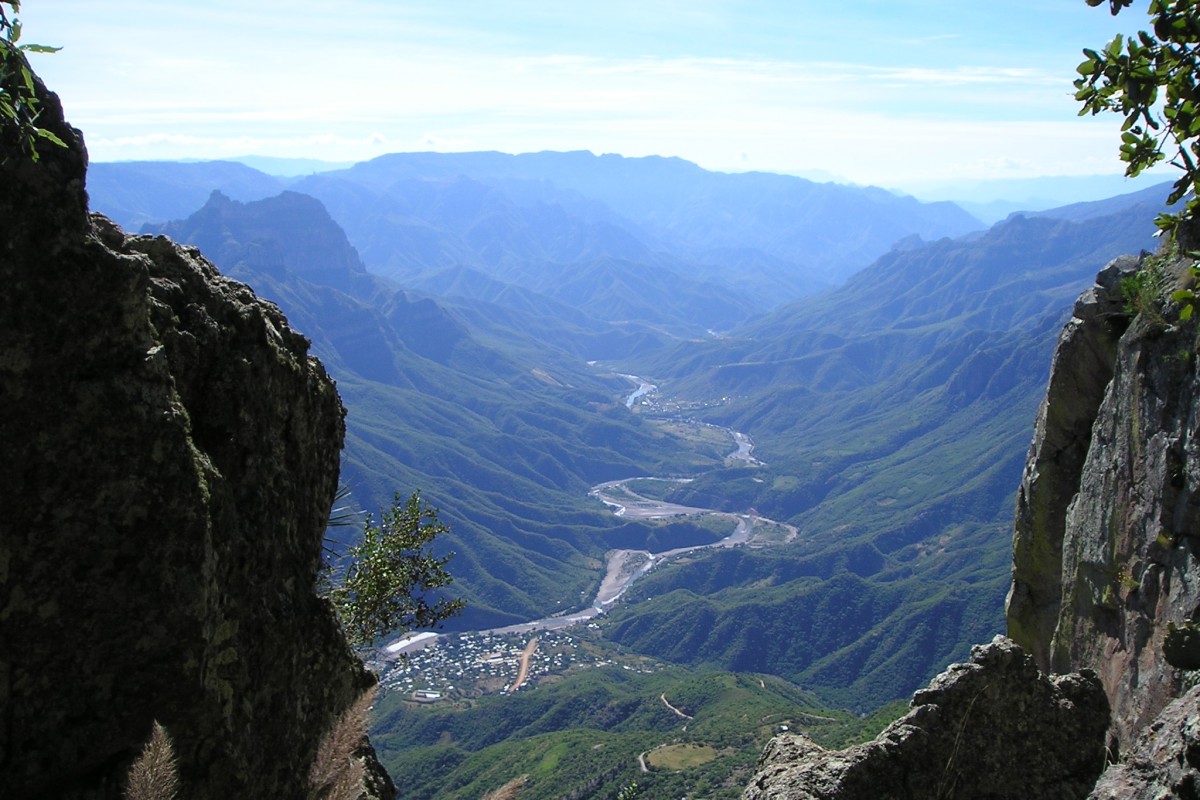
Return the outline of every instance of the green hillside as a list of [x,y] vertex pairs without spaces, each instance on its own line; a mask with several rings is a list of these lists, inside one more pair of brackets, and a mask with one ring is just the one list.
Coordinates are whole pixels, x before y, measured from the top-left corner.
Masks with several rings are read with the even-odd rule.
[[[406,701],[418,684],[388,684],[375,734],[389,765],[414,797],[475,797],[525,775],[527,796],[596,796],[637,780],[667,798],[686,785],[730,797],[770,731],[801,718],[817,737],[841,743],[862,730],[855,717],[908,694],[1002,628],[1002,602],[1008,583],[1011,506],[1055,337],[1070,301],[1110,257],[1149,245],[1149,206],[1125,206],[1103,217],[1011,219],[984,233],[893,249],[834,292],[781,305],[753,320],[756,299],[733,265],[782,267],[783,255],[737,253],[736,230],[711,233],[701,250],[731,254],[725,270],[678,270],[701,256],[671,238],[693,225],[656,211],[655,233],[601,203],[509,175],[480,180],[406,174],[421,159],[316,176],[308,183],[332,208],[293,192],[249,204],[214,195],[200,212],[163,230],[203,246],[221,266],[282,306],[335,377],[348,409],[343,479],[362,509],[382,508],[395,492],[419,488],[453,530],[438,546],[457,553],[449,567],[468,606],[455,631],[495,628],[585,607],[594,598],[610,549],[663,550],[714,543],[733,523],[670,507],[655,518],[617,515],[588,492],[598,482],[636,478],[625,490],[670,503],[776,521],[751,546],[707,549],[659,560],[602,616],[582,628],[633,661],[571,671],[509,691],[500,679],[427,706]],[[367,271],[349,239],[375,261],[391,252],[390,274],[409,277],[428,296]],[[627,407],[632,385],[631,374],[658,387]],[[766,182],[760,185],[791,203],[798,184]],[[332,220],[361,213],[349,238]],[[754,450],[734,457],[736,431]]]
[[1012,505],[1055,339],[1064,319],[1066,297],[1075,297],[1107,259],[1149,243],[1146,206],[1083,222],[1015,218],[980,236],[891,253],[833,294],[781,309],[719,341],[679,345],[648,374],[662,387],[664,408],[674,390],[693,401],[695,416],[751,434],[760,465],[710,471],[665,493],[670,502],[757,513],[796,525],[800,533],[792,543],[760,553],[715,552],[645,577],[611,616],[604,633],[638,652],[684,664],[773,672],[812,689],[827,701],[864,710],[914,691],[947,663],[963,658],[972,644],[1003,630],[1002,606],[1008,583]]
[[[468,601],[468,610],[451,624],[464,629],[515,623],[579,605],[598,586],[604,553],[613,547],[681,546],[719,539],[710,531],[617,519],[587,492],[594,483],[638,474],[693,473],[718,464],[732,446],[675,435],[630,412],[620,403],[629,381],[535,340],[519,327],[505,328],[494,322],[479,337],[462,317],[428,298],[414,298],[365,271],[342,233],[315,200],[287,192],[276,198],[243,204],[216,195],[193,217],[161,228],[174,237],[201,245],[216,263],[280,305],[313,341],[314,350],[335,378],[348,411],[342,478],[358,508],[378,511],[395,493],[420,489],[453,531],[436,545],[440,552],[454,550],[455,590]],[[571,334],[561,326],[546,337],[557,343]],[[299,246],[286,232],[300,227],[307,232]],[[353,529],[336,529],[334,536],[354,536]]]
[[[803,731],[831,748],[867,739],[900,711],[895,705],[868,719],[825,708],[811,694],[770,675],[717,672],[694,673],[660,664],[651,675],[626,669],[627,663],[581,671],[516,695],[453,703],[419,704],[396,692],[385,693],[376,708],[371,738],[385,766],[402,779],[406,798],[478,798],[516,778],[527,776],[521,798],[612,797],[624,786],[636,781],[643,798],[677,798],[684,792],[715,798],[737,798],[767,739],[785,727]],[[642,771],[638,756],[644,757],[649,771]]]

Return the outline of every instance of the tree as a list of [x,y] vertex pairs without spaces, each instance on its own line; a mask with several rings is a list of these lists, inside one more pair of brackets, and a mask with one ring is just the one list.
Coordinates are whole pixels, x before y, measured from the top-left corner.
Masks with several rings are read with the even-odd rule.
[[[1200,209],[1200,169],[1200,88],[1196,82],[1200,71],[1200,8],[1195,0],[1150,0],[1148,8],[1152,32],[1141,31],[1130,37],[1119,35],[1101,51],[1084,49],[1085,60],[1077,67],[1076,99],[1083,104],[1080,115],[1114,112],[1125,116],[1121,134],[1120,157],[1126,164],[1126,176],[1133,177],[1167,158],[1184,173],[1175,184],[1168,200],[1171,205],[1186,198],[1184,209],[1177,215],[1160,215],[1155,223],[1164,231],[1173,231],[1181,222],[1193,220]],[[1113,16],[1131,5],[1134,0],[1085,0],[1092,8],[1107,3]]]
[[446,619],[460,612],[464,605],[463,600],[440,597],[431,602],[428,594],[449,585],[453,580],[445,568],[453,554],[437,557],[428,549],[435,538],[450,531],[438,518],[438,511],[422,503],[419,492],[414,492],[405,503],[396,493],[390,509],[384,513],[378,526],[369,515],[364,522],[362,541],[347,550],[348,563],[341,582],[329,591],[329,596],[338,612],[348,639],[355,645],[368,645],[391,633],[436,626]]
[[[38,126],[37,121],[40,114],[39,101],[36,95],[34,77],[24,54],[28,52],[53,53],[60,49],[41,45],[20,43],[22,26],[16,15],[20,9],[20,0],[0,0],[0,140],[6,151],[11,145],[35,162],[40,158],[36,146],[39,139],[64,147],[65,143],[52,132]],[[6,10],[5,6],[11,7],[11,20]],[[6,152],[0,159],[5,161],[9,158]]]

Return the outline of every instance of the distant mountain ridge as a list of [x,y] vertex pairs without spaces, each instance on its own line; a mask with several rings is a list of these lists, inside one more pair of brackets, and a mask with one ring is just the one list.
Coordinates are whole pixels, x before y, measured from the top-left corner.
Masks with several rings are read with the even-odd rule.
[[890,249],[895,242],[916,235],[928,241],[981,229],[983,224],[949,202],[926,204],[879,189],[816,183],[797,177],[759,173],[712,173],[680,159],[547,152],[518,155],[484,152],[459,154],[419,153],[388,155],[344,169],[291,178],[271,177],[240,164],[135,162],[100,165],[90,188],[95,207],[129,226],[183,217],[197,209],[215,188],[236,200],[258,200],[287,188],[319,198],[352,241],[370,270],[405,281],[450,267],[468,266],[509,282],[521,282],[512,267],[529,264],[592,264],[616,259],[715,283],[734,295],[747,298],[761,311],[836,283]]
[[915,233],[927,239],[953,236],[982,228],[982,224],[950,202],[926,204],[879,189],[816,183],[801,178],[767,173],[713,173],[679,158],[598,156],[583,152],[510,155],[486,152],[458,154],[417,153],[385,155],[342,172],[326,173],[313,179],[341,179],[380,191],[402,180],[443,180],[461,176],[492,182],[519,181],[547,184],[597,201],[653,233],[672,247],[703,261],[707,252],[728,248],[748,247],[803,267],[820,279],[833,283],[870,262],[900,238]]
[[[453,307],[399,288],[364,269],[352,246],[318,200],[292,192],[244,204],[214,192],[206,205],[189,218],[146,230],[201,247],[220,267],[279,305],[311,339],[349,409],[342,476],[362,508],[382,509],[395,491],[421,489],[454,530],[439,546],[458,551],[453,570],[471,606],[459,625],[488,627],[517,622],[577,606],[599,583],[598,565],[612,538],[641,546],[664,529],[660,525],[618,520],[586,494],[593,483],[662,469],[679,470],[691,463],[718,463],[721,451],[693,454],[626,411],[619,401],[628,381],[592,369],[566,344],[545,344],[495,318],[476,326]],[[576,335],[619,338],[622,332],[577,312],[565,323],[543,318],[541,336],[560,343]],[[679,534],[694,537],[702,533],[676,525]]]
[[[1147,245],[1155,207],[1124,197],[1106,205],[1118,213],[1078,221],[1017,216],[986,231],[924,244],[914,236],[831,293],[793,301],[753,320],[753,302],[675,271],[686,259],[674,251],[654,251],[633,233],[621,245],[641,261],[607,256],[569,263],[518,258],[587,240],[571,236],[621,222],[608,206],[537,181],[501,175],[510,193],[475,178],[413,178],[403,170],[426,168],[397,158],[392,173],[367,168],[357,187],[332,172],[305,179],[337,202],[405,219],[405,230],[432,229],[431,240],[489,256],[452,267],[414,271],[405,290],[365,269],[323,203],[295,192],[244,205],[219,194],[189,220],[164,229],[199,244],[282,306],[313,339],[352,409],[346,472],[376,504],[397,483],[428,486],[462,534],[456,540],[477,623],[545,614],[547,600],[569,606],[586,596],[606,541],[628,541],[610,515],[583,502],[587,485],[606,476],[704,473],[670,492],[679,503],[761,513],[799,525],[803,537],[787,549],[705,555],[644,579],[615,613],[608,633],[628,645],[672,660],[781,673],[841,702],[866,707],[904,693],[958,653],[955,648],[996,631],[1007,560],[999,541],[1059,313],[1108,257]],[[618,402],[624,389],[581,363],[599,352],[622,371],[647,376],[667,395],[708,403],[696,416],[749,433],[765,468],[720,467],[719,448],[695,460]],[[865,598],[841,637],[826,636],[821,613],[793,648],[761,648],[815,606],[817,597]],[[685,335],[724,311],[727,336]],[[871,631],[940,630],[938,638],[871,636]],[[389,200],[373,192],[395,176],[401,194]],[[327,256],[282,255],[295,247]]]
[[285,188],[286,182],[240,163],[220,161],[191,162],[147,161],[143,162],[104,162],[89,164],[87,187],[91,209],[105,214],[128,230],[135,231],[147,223],[156,224],[188,216],[205,204],[212,192],[218,190],[233,199],[245,201],[260,199],[277,194]]

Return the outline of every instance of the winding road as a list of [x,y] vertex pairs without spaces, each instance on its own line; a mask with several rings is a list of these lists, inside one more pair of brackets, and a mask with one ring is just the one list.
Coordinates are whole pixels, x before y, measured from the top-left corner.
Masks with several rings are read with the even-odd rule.
[[684,712],[670,703],[665,696],[665,692],[660,695],[660,699],[667,708],[683,719],[690,720],[694,719],[693,715],[689,715]]

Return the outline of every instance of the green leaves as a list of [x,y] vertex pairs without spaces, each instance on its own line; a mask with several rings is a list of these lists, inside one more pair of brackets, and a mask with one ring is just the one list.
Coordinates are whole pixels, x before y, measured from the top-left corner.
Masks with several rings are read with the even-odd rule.
[[[1166,151],[1176,150],[1169,163],[1185,172],[1168,199],[1171,204],[1191,195],[1180,215],[1160,216],[1156,222],[1162,231],[1173,231],[1178,220],[1192,218],[1200,205],[1196,198],[1200,180],[1195,158],[1200,132],[1200,89],[1196,84],[1200,68],[1200,11],[1193,0],[1153,0],[1149,5],[1153,34],[1142,31],[1131,37],[1118,35],[1100,52],[1084,49],[1085,60],[1078,65],[1075,99],[1081,103],[1080,116],[1111,111],[1124,116],[1119,153],[1126,165],[1126,175],[1132,177],[1168,158]],[[1131,0],[1108,0],[1113,15],[1131,4]],[[1097,6],[1106,0],[1086,0],[1089,6]]]
[[1122,8],[1127,7],[1132,3],[1132,0],[1085,0],[1088,6],[1093,7],[1099,6],[1105,2],[1109,3],[1111,14],[1116,15]]
[[[38,142],[45,141],[58,146],[67,146],[58,136],[37,124],[40,110],[36,92],[34,76],[24,56],[25,53],[55,53],[61,48],[35,44],[20,44],[22,24],[15,16],[10,20],[4,6],[10,6],[14,15],[19,12],[20,4],[14,0],[0,0],[0,138],[14,142],[18,151],[34,162],[39,161]],[[5,153],[0,156],[0,161],[8,161],[9,155]]]
[[[1198,296],[1196,290],[1189,288],[1182,288],[1172,293],[1171,299],[1181,305],[1179,316],[1180,321],[1187,321],[1192,317]],[[1200,280],[1200,267],[1193,264],[1188,271],[1192,281]],[[1200,258],[1200,252],[1190,251],[1186,255],[1194,261]]]
[[442,557],[433,556],[429,549],[434,539],[450,530],[438,518],[437,510],[422,504],[419,492],[415,492],[403,503],[398,493],[378,526],[369,516],[364,524],[362,541],[348,550],[349,563],[340,585],[330,590],[328,595],[338,612],[348,640],[354,645],[368,645],[392,633],[437,626],[443,620],[460,612],[464,605],[461,600],[450,600],[443,597],[431,602],[426,594],[448,586],[453,580],[445,568],[453,554]]
[[1172,293],[1172,300],[1182,305],[1179,315],[1180,321],[1186,321],[1190,319],[1193,313],[1196,296],[1195,292],[1191,290],[1180,290]]

